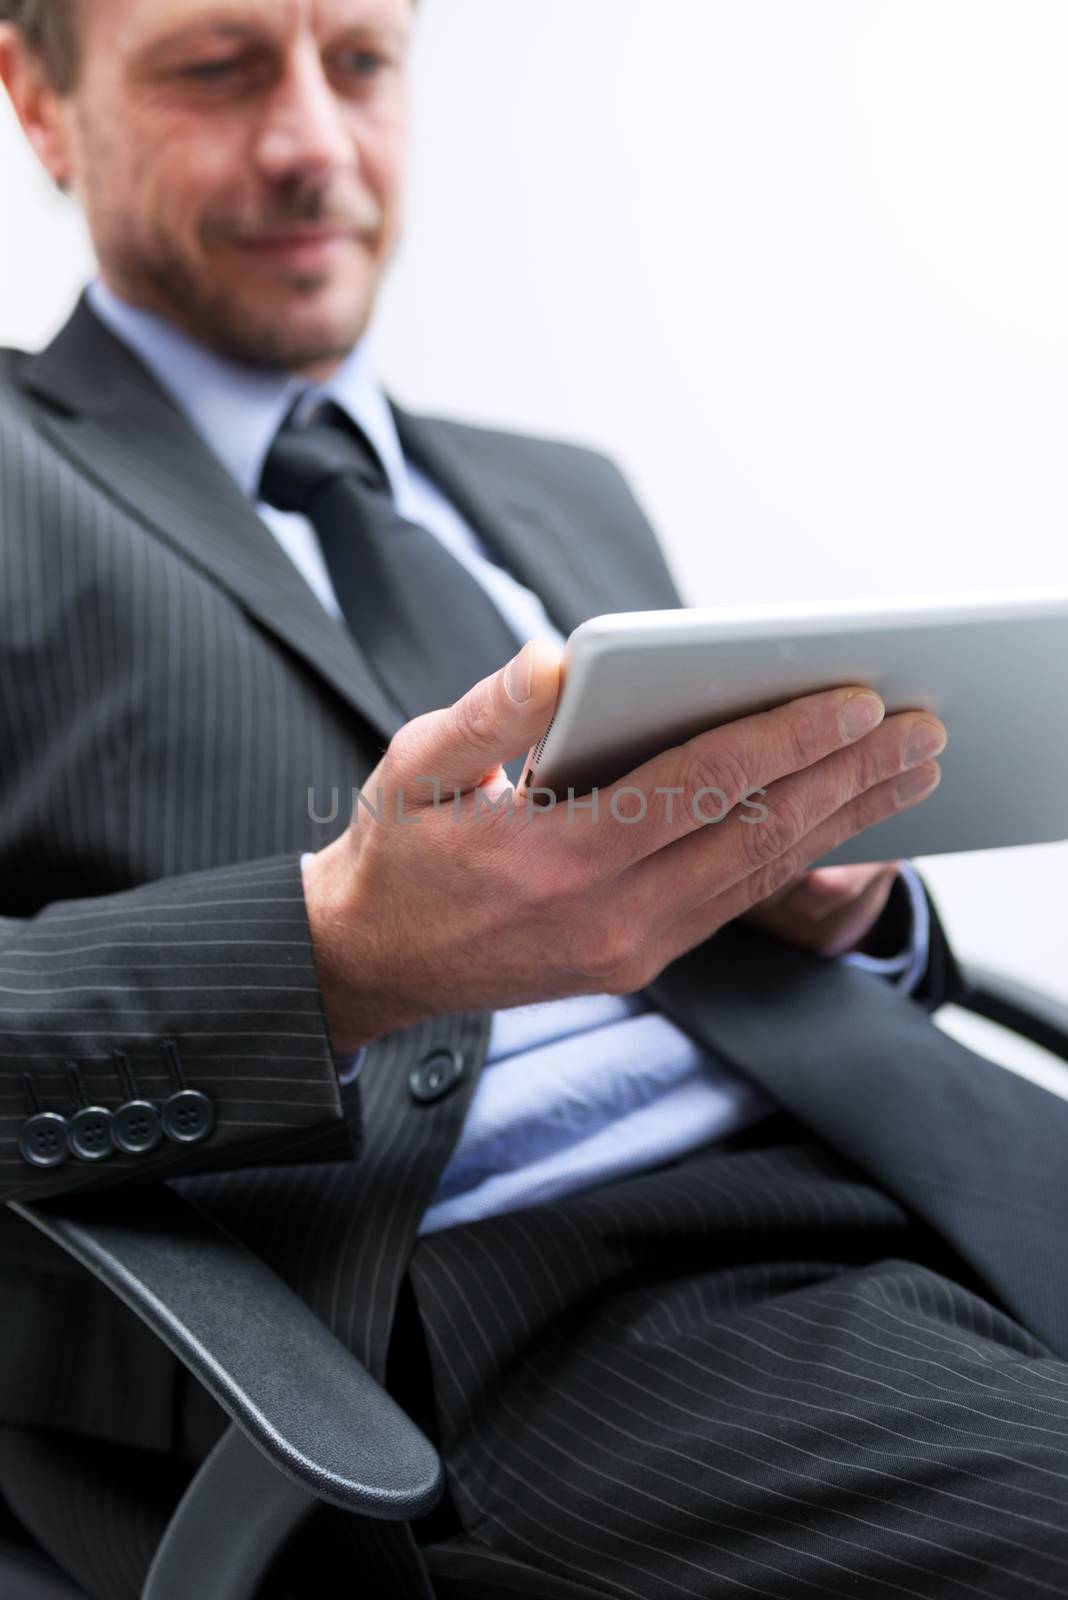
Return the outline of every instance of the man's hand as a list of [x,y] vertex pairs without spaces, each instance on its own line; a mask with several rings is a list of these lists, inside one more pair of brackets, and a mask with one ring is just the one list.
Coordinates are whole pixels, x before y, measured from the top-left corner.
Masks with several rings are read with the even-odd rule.
[[399,730],[366,782],[348,829],[306,864],[305,891],[316,962],[334,1049],[341,1054],[430,1016],[503,1007],[588,993],[626,993],[645,987],[671,962],[732,920],[774,896],[838,843],[929,794],[940,779],[937,756],[947,737],[940,721],[921,711],[886,716],[881,700],[867,689],[845,688],[815,694],[696,736],[648,761],[591,800],[540,810],[510,786],[500,764],[524,752],[544,732],[558,697],[560,652],[547,640],[531,640],[506,668],[480,681],[456,704],[415,718]]
[[902,863],[896,862],[823,867],[804,873],[743,915],[743,920],[788,943],[834,958],[857,948],[873,929],[886,905]]

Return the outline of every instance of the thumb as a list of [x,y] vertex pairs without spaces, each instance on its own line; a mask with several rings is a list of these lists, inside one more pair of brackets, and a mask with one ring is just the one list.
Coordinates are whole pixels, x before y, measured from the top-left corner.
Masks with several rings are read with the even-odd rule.
[[398,749],[392,775],[402,784],[419,777],[439,779],[442,791],[471,790],[506,761],[525,752],[542,736],[553,714],[560,685],[561,650],[551,639],[540,637],[529,639],[508,664],[480,681],[451,706],[422,715],[408,724]]

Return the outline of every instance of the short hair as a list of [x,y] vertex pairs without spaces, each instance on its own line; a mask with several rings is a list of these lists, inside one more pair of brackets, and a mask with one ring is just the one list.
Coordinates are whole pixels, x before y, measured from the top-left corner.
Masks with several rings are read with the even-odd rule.
[[12,22],[32,47],[41,55],[53,85],[61,94],[74,88],[77,69],[77,39],[73,13],[76,0],[0,0],[0,23]]
[[41,56],[54,87],[61,93],[73,88],[77,67],[77,56],[74,17],[74,0],[0,0],[0,22],[12,22],[26,40]]

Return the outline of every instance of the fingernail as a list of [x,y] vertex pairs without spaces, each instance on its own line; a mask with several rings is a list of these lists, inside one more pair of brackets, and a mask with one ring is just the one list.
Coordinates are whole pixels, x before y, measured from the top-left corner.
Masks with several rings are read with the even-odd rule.
[[879,724],[883,718],[885,707],[878,696],[869,692],[860,692],[849,697],[839,709],[839,719],[843,735],[848,739],[856,739]]
[[906,763],[913,766],[940,753],[946,746],[946,734],[932,723],[919,723],[911,729],[906,739],[903,752]]
[[905,774],[898,779],[894,787],[895,800],[902,805],[916,801],[935,788],[940,780],[940,772],[937,768],[919,767]]
[[510,699],[517,704],[523,704],[531,697],[534,651],[532,640],[528,640],[521,650],[508,664],[505,670],[505,687]]

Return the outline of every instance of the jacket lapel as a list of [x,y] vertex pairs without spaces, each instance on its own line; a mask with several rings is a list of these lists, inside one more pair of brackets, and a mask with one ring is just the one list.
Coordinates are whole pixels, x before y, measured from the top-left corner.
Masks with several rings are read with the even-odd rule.
[[579,569],[572,550],[580,531],[531,480],[520,479],[480,453],[477,461],[469,458],[463,447],[465,430],[452,424],[412,416],[393,405],[393,413],[405,455],[426,472],[454,504],[495,558],[540,598],[552,622],[565,637],[585,619],[605,612],[643,608],[663,603],[662,597],[653,597],[628,571],[624,553],[617,552],[617,560],[603,562],[591,578],[590,566]]
[[330,617],[241,491],[183,415],[132,353],[101,324],[83,298],[53,344],[21,364],[22,386],[43,403],[34,408],[39,427],[94,482],[153,535],[223,587],[250,616],[312,667],[387,741],[403,720],[382,692],[356,640]]
[[[100,323],[83,296],[57,338],[42,353],[24,358],[19,372],[23,388],[42,403],[34,407],[38,425],[70,460],[152,534],[222,586],[254,618],[321,675],[387,741],[403,721],[381,689],[357,639],[330,618],[250,504],[180,410],[128,348]],[[650,603],[621,564],[605,564],[604,578],[591,584],[588,568],[577,567],[571,549],[575,534],[533,483],[519,483],[484,459],[468,461],[457,443],[463,432],[393,409],[404,449],[455,504],[496,558],[542,599],[553,622],[565,636],[586,617]]]

